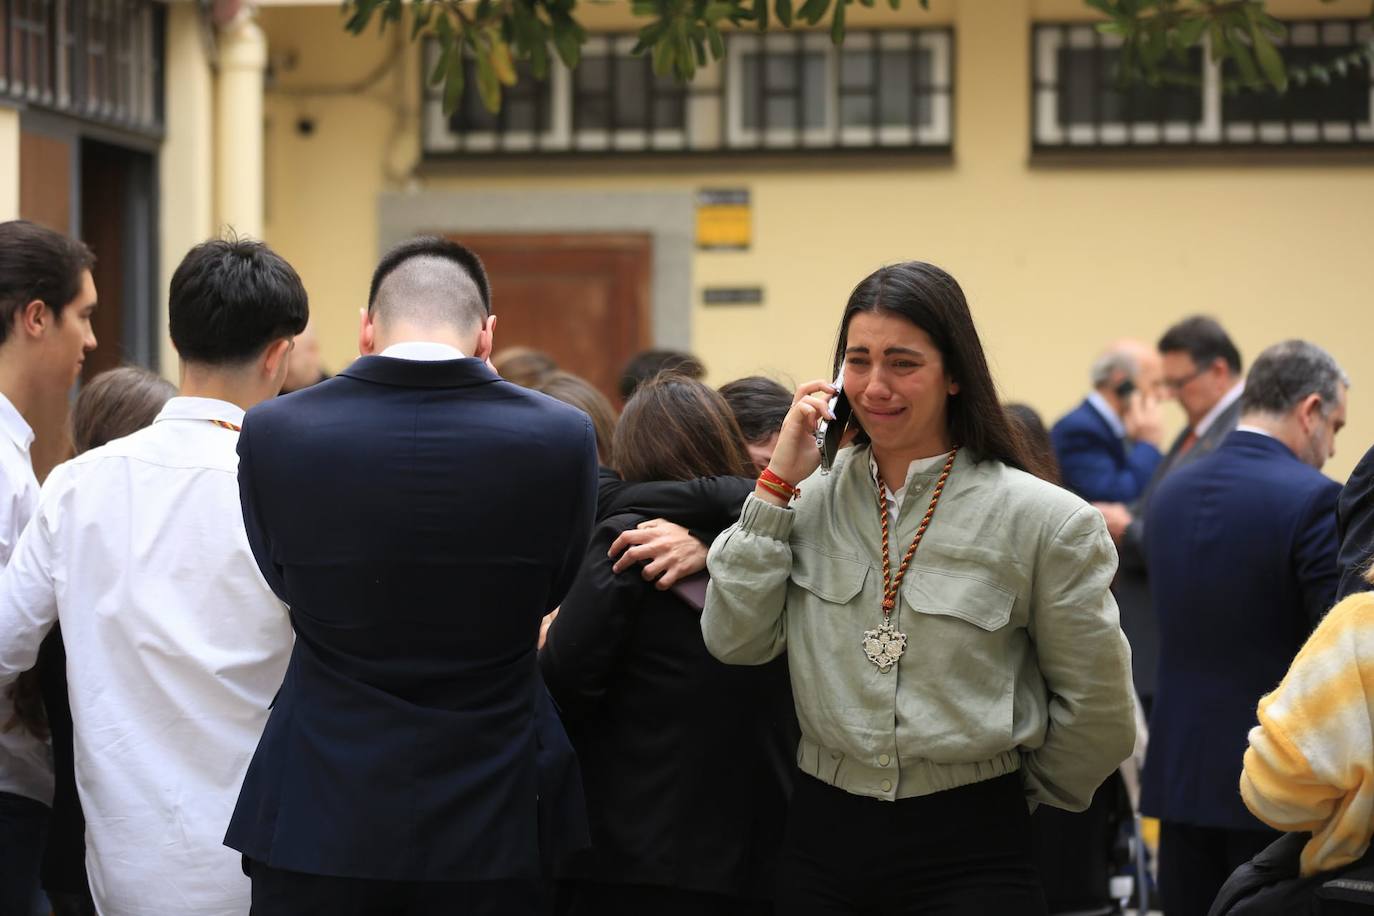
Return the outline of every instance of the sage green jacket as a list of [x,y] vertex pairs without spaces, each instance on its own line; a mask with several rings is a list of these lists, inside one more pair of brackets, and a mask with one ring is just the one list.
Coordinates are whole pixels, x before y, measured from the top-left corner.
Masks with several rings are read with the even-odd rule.
[[[786,651],[802,734],[798,755],[800,770],[851,793],[889,800],[932,793],[1022,769],[1028,799],[1072,810],[1084,809],[1099,784],[1131,753],[1135,735],[1129,652],[1110,590],[1117,556],[1100,513],[1071,493],[994,460],[977,462],[960,450],[931,524],[903,582],[892,623],[909,637],[906,652],[889,673],[880,673],[860,648],[864,630],[880,625],[883,589],[878,500],[866,446],[842,450],[831,475],[812,474],[790,509],[748,497],[738,523],[721,534],[709,551],[710,584],[701,625],[707,647],[718,660],[735,664],[763,664]],[[910,480],[890,543],[894,573],[924,514],[941,466]]]

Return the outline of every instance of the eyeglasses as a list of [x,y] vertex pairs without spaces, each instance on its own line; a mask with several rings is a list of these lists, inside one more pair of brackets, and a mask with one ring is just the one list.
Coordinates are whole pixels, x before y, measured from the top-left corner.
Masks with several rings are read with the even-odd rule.
[[1167,378],[1163,379],[1163,385],[1172,392],[1176,393],[1192,381],[1204,373],[1208,367],[1201,367],[1183,378],[1175,379]]

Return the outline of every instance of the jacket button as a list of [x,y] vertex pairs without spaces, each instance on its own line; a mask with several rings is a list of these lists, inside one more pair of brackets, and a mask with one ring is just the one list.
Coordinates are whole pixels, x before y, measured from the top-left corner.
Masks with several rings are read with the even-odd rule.
[[891,759],[889,755],[884,753],[878,757],[878,761],[879,765],[883,767],[887,767],[890,763]]
[[883,792],[890,792],[892,789],[892,781],[885,779],[880,783],[880,787]]

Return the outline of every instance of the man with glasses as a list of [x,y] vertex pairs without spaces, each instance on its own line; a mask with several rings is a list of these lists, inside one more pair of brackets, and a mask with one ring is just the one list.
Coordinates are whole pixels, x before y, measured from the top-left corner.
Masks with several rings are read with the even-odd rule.
[[1177,399],[1185,414],[1188,426],[1176,437],[1139,499],[1129,506],[1121,503],[1098,503],[1118,544],[1121,565],[1114,588],[1124,629],[1132,648],[1135,685],[1147,711],[1154,698],[1159,636],[1151,602],[1144,551],[1147,511],[1153,494],[1165,476],[1215,450],[1238,423],[1243,386],[1242,363],[1238,349],[1218,322],[1206,316],[1191,316],[1170,327],[1156,344],[1163,363],[1163,386],[1166,396]]

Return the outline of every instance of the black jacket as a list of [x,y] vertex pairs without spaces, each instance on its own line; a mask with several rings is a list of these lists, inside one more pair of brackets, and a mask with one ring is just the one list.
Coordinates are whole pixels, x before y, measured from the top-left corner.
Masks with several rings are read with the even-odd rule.
[[625,484],[603,473],[600,519],[578,578],[563,603],[540,659],[546,681],[560,707],[581,763],[594,850],[566,867],[564,877],[607,883],[651,885],[749,898],[766,898],[772,895],[775,859],[782,837],[798,733],[785,658],[760,667],[725,666],[707,654],[700,631],[700,612],[673,594],[644,581],[636,568],[614,575],[607,551],[618,534],[653,516],[717,533],[731,522],[754,482],[730,477],[680,484]]
[[1372,589],[1363,577],[1374,553],[1374,448],[1371,448],[1352,472],[1340,495],[1337,511],[1337,524],[1340,547],[1339,561],[1341,568],[1341,579],[1336,597],[1338,601],[1354,593]]
[[540,683],[535,650],[541,618],[560,603],[577,573],[593,520],[596,470],[594,434],[585,413],[502,380],[476,358],[422,363],[367,355],[328,381],[250,409],[239,440],[239,479],[247,538],[267,583],[290,607],[296,639],[285,678],[244,781],[225,844],[274,868],[323,875],[405,881],[478,881],[537,877],[542,867],[538,824],[564,822],[546,807],[560,780],[549,764],[562,733]]

